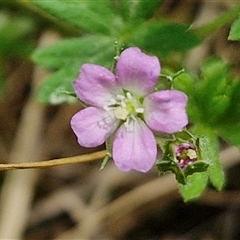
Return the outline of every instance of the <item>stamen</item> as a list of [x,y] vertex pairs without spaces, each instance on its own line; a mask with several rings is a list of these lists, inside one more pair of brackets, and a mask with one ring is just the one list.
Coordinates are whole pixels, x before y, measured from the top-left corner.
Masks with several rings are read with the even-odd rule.
[[127,118],[127,119],[124,123],[124,124],[126,127],[126,131],[129,132],[133,132],[133,125],[130,124],[131,118]]
[[[129,125],[129,118],[137,117],[137,114],[140,113],[140,114],[144,113],[144,108],[142,107],[141,106],[137,99],[134,99],[133,95],[129,92],[126,92],[125,95],[120,94],[116,95],[116,97],[115,99],[113,98],[108,101],[109,104],[104,105],[103,108],[106,111],[111,114],[113,114],[113,117],[118,118],[116,119],[124,120],[126,125],[127,126]],[[129,126],[127,128],[129,132],[130,131],[133,131],[131,130],[133,129],[129,130]],[[107,121],[104,122],[107,123]]]
[[129,100],[131,100],[133,97],[131,93],[129,92],[127,92],[126,95]]
[[192,149],[188,149],[187,152],[187,156],[191,159],[196,159],[197,157],[196,151]]
[[110,107],[106,105],[105,106],[104,104],[103,109],[108,112],[111,111]]
[[124,100],[125,98],[125,96],[119,94],[116,96],[118,100]]
[[126,120],[129,114],[128,110],[125,108],[119,107],[115,109],[114,113],[117,119],[119,119]]
[[113,105],[117,103],[115,99],[111,98],[113,99],[110,99],[110,105]]
[[128,107],[127,106],[125,102],[123,101],[121,101],[120,105],[124,108]]
[[135,112],[140,113],[144,113],[144,108],[137,108],[136,107]]

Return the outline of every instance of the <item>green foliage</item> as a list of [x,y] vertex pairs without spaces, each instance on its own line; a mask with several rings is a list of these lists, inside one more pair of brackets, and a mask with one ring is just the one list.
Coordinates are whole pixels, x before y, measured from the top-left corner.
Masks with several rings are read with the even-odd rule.
[[240,146],[240,121],[239,123],[240,115],[240,100],[239,102],[240,96],[240,82],[238,79],[237,81],[231,84],[231,88],[230,90],[228,107],[218,126],[217,130],[219,134],[220,135],[226,139],[231,143],[235,145]]
[[138,46],[143,49],[147,51],[158,55],[162,57],[167,57],[170,52],[175,51],[183,51],[188,50],[193,47],[201,43],[198,37],[192,33],[188,31],[189,26],[184,25],[180,24],[170,23],[148,22],[144,24],[133,33],[129,41],[134,45]]
[[114,53],[114,39],[104,36],[98,36],[94,35],[94,36],[83,37],[79,38],[74,38],[61,41],[51,46],[41,49],[36,50],[32,56],[34,61],[50,69],[58,71],[51,75],[42,85],[39,91],[39,100],[46,103],[48,102],[53,104],[60,103],[64,102],[64,100],[70,100],[69,96],[63,92],[68,91],[73,92],[72,81],[78,76],[79,72],[80,66],[85,63],[92,63],[102,65],[106,67],[110,68],[113,61]]
[[66,92],[73,92],[72,83],[71,85],[71,80],[77,76],[75,69],[76,68],[64,68],[51,75],[42,83],[41,87],[38,92],[38,98],[41,103],[50,103],[54,105],[56,104],[60,104],[66,102],[70,102],[76,100]]
[[230,90],[229,85],[228,66],[223,62],[219,59],[209,59],[202,65],[201,72],[201,81],[197,82],[194,90],[190,96],[189,105],[189,113],[190,117],[194,122],[198,122],[204,124],[215,127],[226,111],[228,107],[229,101],[229,92]]
[[[201,158],[208,163],[209,167],[208,167],[207,171],[209,178],[209,179],[212,184],[216,189],[221,190],[224,186],[225,181],[225,177],[223,169],[219,161],[219,156],[218,141],[216,136],[212,132],[208,130],[204,130],[203,133],[204,133],[204,137],[199,138],[199,148],[201,152]],[[208,133],[207,137],[206,133]]]
[[195,163],[190,164],[185,168],[184,172],[185,176],[188,176],[193,174],[197,172],[203,172],[207,171],[207,170],[209,166],[209,164],[207,162],[199,160],[200,161],[193,162]]
[[35,24],[29,18],[21,16],[12,17],[8,12],[0,11],[0,95],[4,94],[5,84],[4,63],[4,58],[9,56],[14,57],[24,56],[28,55],[32,52],[33,48],[33,44],[27,39],[28,35],[34,31]]
[[123,19],[127,21],[131,20],[136,21],[136,19],[140,19],[139,20],[143,19],[147,19],[152,17],[156,9],[162,1],[162,0],[148,0],[146,5],[146,0],[117,0],[117,5],[116,3],[119,12],[123,18]]
[[240,18],[237,19],[237,21],[236,19],[232,25],[229,36],[228,35],[228,40],[239,41],[240,41]]
[[6,14],[0,13],[0,56],[11,55],[25,55],[30,53],[30,51],[34,48],[28,42],[26,37],[32,32],[34,28],[34,24],[33,23],[30,19],[23,17],[16,17],[12,19]]
[[208,172],[209,179],[213,186],[219,190],[220,190],[224,187],[225,181],[225,177],[223,169],[219,161],[219,147],[218,138],[216,134],[213,130],[214,129],[207,128],[201,125],[196,125],[194,129],[194,133],[200,136],[198,143],[198,146],[200,150],[201,156],[201,158],[205,160],[209,165]]
[[92,33],[99,33],[107,35],[115,34],[116,30],[122,25],[121,20],[118,16],[114,14],[114,10],[113,8],[112,1],[108,0],[105,0],[97,3],[96,1],[69,1],[63,0],[49,1],[35,0],[31,0],[31,4],[32,3],[39,7],[47,13],[55,17],[60,20],[62,20],[67,23],[79,28],[87,32]]
[[187,182],[185,185],[181,184],[179,186],[179,190],[184,200],[185,201],[189,201],[194,199],[198,197],[202,194],[205,189],[208,182],[208,177],[206,172],[196,173],[187,177]]
[[173,84],[173,88],[184,92],[188,95],[192,96],[195,90],[195,85],[196,79],[192,78],[194,77],[190,75],[191,74],[185,71],[185,72],[179,75],[174,79]]
[[200,80],[196,80],[187,73],[180,75],[174,80],[173,87],[183,91],[187,94],[189,99],[187,108],[189,117],[191,122],[199,124],[211,129],[219,136],[227,140],[235,145],[240,145],[240,125],[239,121],[240,117],[240,80],[233,81],[233,77],[230,73],[230,66],[218,58],[210,58],[204,62],[201,68]]
[[60,41],[57,43],[43,49],[37,49],[32,56],[33,60],[37,62],[41,65],[50,69],[66,68],[71,67],[74,63],[74,67],[78,73],[80,65],[86,62],[100,64],[106,67],[110,67],[113,61],[114,53],[114,39],[109,37],[101,36],[93,35],[95,36],[90,36],[78,38],[73,38],[65,40]]

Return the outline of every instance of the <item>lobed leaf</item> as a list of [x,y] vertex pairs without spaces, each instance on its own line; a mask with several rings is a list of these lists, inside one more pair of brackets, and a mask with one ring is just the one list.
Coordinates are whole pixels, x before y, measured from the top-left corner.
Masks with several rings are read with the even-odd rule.
[[224,115],[225,115],[229,105],[231,89],[231,84],[229,80],[229,75],[228,71],[229,67],[220,59],[213,58],[206,61],[203,65],[201,69],[201,81],[196,82],[194,91],[188,91],[189,97],[188,111],[191,120],[205,125],[210,126],[216,129],[217,126],[220,122]]
[[147,22],[142,25],[137,30],[133,32],[129,39],[129,42],[134,45],[138,46],[143,49],[147,51],[158,55],[164,58],[168,56],[170,52],[175,51],[184,51],[188,50],[197,45],[201,42],[197,36],[187,30],[189,26],[180,24],[170,23],[151,22]]
[[65,22],[78,27],[83,30],[87,32],[95,33],[99,33],[109,35],[116,32],[120,27],[122,23],[120,17],[115,14],[112,1],[106,0],[98,2],[94,1],[77,1],[55,0],[50,1],[46,0],[30,0],[30,2],[34,4],[46,12],[53,16],[57,18],[65,21]]
[[32,58],[35,62],[47,68],[53,69],[57,69],[64,66],[67,67],[73,64],[77,66],[77,72],[79,69],[80,65],[85,62],[91,63],[102,64],[105,66],[109,67],[109,63],[112,59],[114,55],[114,39],[109,37],[93,35],[93,36],[74,38],[69,39],[60,41],[57,43],[48,47],[42,49],[38,49],[33,53]]
[[202,172],[200,173],[195,173],[191,175],[187,176],[185,185],[181,184],[179,184],[179,190],[185,202],[198,198],[203,192],[205,189],[208,182],[208,177],[207,172]]
[[219,155],[218,140],[215,134],[210,130],[204,129],[203,131],[201,130],[204,135],[204,137],[199,138],[199,147],[201,154],[201,158],[208,163],[209,166],[207,170],[208,175],[211,182],[213,186],[219,190],[220,190],[224,187],[225,181],[225,177],[223,169],[219,161]]
[[38,92],[38,100],[43,103],[49,103],[54,105],[59,104],[66,102],[72,101],[75,99],[67,94],[66,95],[66,91],[71,92],[73,92],[72,82],[77,76],[75,68],[64,68],[49,76],[41,85]]
[[228,40],[239,41],[240,39],[240,18],[236,19],[238,20],[235,20],[231,27],[230,32],[228,38]]
[[122,17],[127,21],[132,20],[136,21],[136,19],[147,19],[153,16],[154,12],[155,12],[157,7],[164,1],[160,0],[147,0],[149,1],[143,0],[117,0],[116,3],[118,10]]

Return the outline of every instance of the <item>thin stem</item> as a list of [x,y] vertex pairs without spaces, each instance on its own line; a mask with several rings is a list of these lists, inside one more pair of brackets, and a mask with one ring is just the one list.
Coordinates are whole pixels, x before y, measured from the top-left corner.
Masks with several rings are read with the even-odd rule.
[[237,5],[231,8],[230,10],[225,13],[224,13],[211,22],[199,27],[195,28],[191,28],[190,30],[196,34],[201,38],[204,38],[210,35],[216,31],[221,27],[225,26],[225,25],[230,23],[236,19],[239,16],[240,12],[240,4],[237,4]]
[[186,69],[182,69],[172,75],[170,75],[162,74],[161,72],[160,77],[161,77],[165,78],[171,82],[177,77],[186,71],[184,70]]
[[97,152],[88,154],[77,156],[72,157],[64,158],[57,159],[44,161],[30,162],[4,164],[0,164],[0,171],[11,170],[21,169],[40,168],[44,168],[60,166],[71,164],[83,163],[84,162],[94,161],[99,159],[103,159],[107,154],[107,151],[105,150]]

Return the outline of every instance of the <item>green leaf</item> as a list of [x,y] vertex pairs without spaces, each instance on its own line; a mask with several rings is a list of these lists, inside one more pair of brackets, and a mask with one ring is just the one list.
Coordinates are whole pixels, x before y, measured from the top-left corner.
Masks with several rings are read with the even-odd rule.
[[31,50],[32,52],[33,47],[28,41],[26,37],[31,33],[32,33],[34,29],[34,25],[31,19],[23,17],[18,17],[11,19],[9,16],[1,14],[1,19],[2,23],[0,26],[0,55],[22,55],[29,54]]
[[73,92],[72,82],[77,76],[77,71],[73,68],[65,68],[49,76],[41,85],[38,92],[38,100],[43,103],[49,103],[54,105],[59,104],[61,104],[65,102],[69,102],[74,101],[75,98],[65,93],[66,91]]
[[228,37],[228,40],[239,41],[240,39],[240,18],[236,19],[238,20],[235,20],[231,27],[230,33]]
[[190,95],[194,93],[194,86],[196,81],[188,72],[184,72],[175,78],[173,82],[173,88],[184,92],[188,95]]
[[231,124],[231,123],[235,124],[239,122],[240,114],[240,101],[239,103],[240,95],[240,82],[238,79],[236,82],[232,84],[231,88],[230,99],[228,109],[226,113],[225,117],[223,120],[223,122],[227,120],[227,124]]
[[108,37],[95,35],[91,36],[69,39],[60,41],[57,43],[48,47],[42,49],[38,49],[33,53],[32,58],[38,64],[51,69],[56,69],[65,66],[67,67],[73,64],[80,67],[80,65],[86,62],[90,63],[101,64],[107,67],[110,67],[113,60],[114,54],[114,39]]
[[204,134],[204,137],[200,137],[199,140],[199,147],[201,155],[201,158],[205,160],[209,165],[207,172],[210,180],[214,187],[220,190],[224,187],[225,179],[225,177],[223,169],[219,161],[219,155],[218,140],[215,134],[213,133],[209,130],[205,129],[206,130],[201,130],[202,134]]
[[115,35],[117,31],[121,28],[122,23],[120,17],[115,14],[113,10],[114,10],[112,1],[108,0],[101,1],[95,2],[97,1],[77,1],[55,0],[56,1],[31,0],[31,4],[32,3],[39,7],[46,12],[59,19],[59,20],[63,20],[68,23],[78,27],[88,32],[95,33],[99,33],[107,35],[113,34]]
[[201,43],[198,37],[192,33],[187,30],[189,26],[180,24],[170,23],[149,22],[145,23],[133,32],[132,36],[130,36],[129,41],[132,44],[138,46],[146,51],[151,52],[158,55],[162,57],[167,57],[170,52],[175,51],[185,51]]
[[167,160],[161,160],[156,163],[157,167],[160,172],[164,172],[164,173],[169,171],[175,174],[176,179],[179,183],[183,184],[187,184],[186,183],[185,177],[183,173],[176,162]]
[[179,190],[185,202],[198,198],[203,192],[205,189],[208,182],[208,177],[207,172],[202,172],[200,173],[195,173],[191,175],[189,175],[186,179],[186,184],[184,185],[180,184],[179,186]]
[[197,161],[188,165],[184,170],[184,173],[186,176],[191,175],[197,172],[204,172],[208,169],[209,165],[207,162],[203,161],[199,160],[201,161]]
[[221,59],[211,58],[204,63],[201,69],[201,81],[195,84],[195,88],[193,92],[189,91],[188,112],[191,120],[211,127],[216,128],[225,114],[227,109],[229,105],[231,89],[231,85],[229,79],[229,67]]
[[239,121],[240,117],[240,81],[238,80],[233,81],[233,78],[229,72],[230,66],[218,58],[210,58],[201,66],[201,81],[195,83],[194,91],[191,90],[187,92],[189,98],[187,111],[192,122],[200,124],[215,131],[215,133],[231,143],[240,147],[240,125]]
[[118,0],[116,4],[120,13],[126,21],[127,20],[134,20],[134,21],[139,18],[142,19],[147,19],[153,16],[153,14],[162,1],[163,0],[147,0],[149,1],[143,0]]
[[50,69],[59,70],[53,74],[40,86],[38,98],[41,102],[54,104],[61,103],[66,100],[70,100],[73,99],[63,92],[67,91],[72,92],[72,83],[74,79],[78,76],[81,65],[85,63],[92,63],[101,65],[110,68],[113,62],[114,52],[114,41],[108,37],[100,36],[89,36],[91,37],[86,37],[70,39],[61,41],[51,46],[47,47],[43,49],[39,49],[35,51],[32,57],[35,62],[41,65]]
[[240,129],[240,121],[239,123],[240,115],[240,100],[239,102],[240,96],[240,81],[238,80],[231,85],[231,91],[228,102],[228,107],[221,119],[216,129],[219,135],[227,140],[231,143],[235,145],[240,146],[240,133],[239,135]]
[[[234,123],[230,123],[228,126],[227,122],[223,122],[223,124],[219,126],[217,130],[219,135],[227,141],[232,144],[238,147],[240,146],[240,122],[233,124]],[[233,114],[234,116],[234,113]]]

